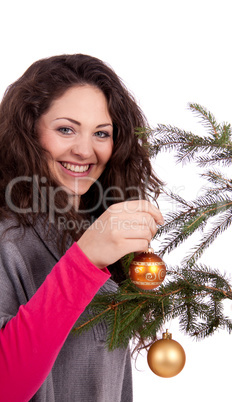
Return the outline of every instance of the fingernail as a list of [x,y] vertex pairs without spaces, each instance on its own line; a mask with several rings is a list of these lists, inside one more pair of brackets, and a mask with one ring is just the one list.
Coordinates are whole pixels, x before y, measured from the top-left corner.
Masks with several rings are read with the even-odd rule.
[[160,219],[159,219],[158,223],[161,225],[165,224],[164,223],[164,219],[162,218]]

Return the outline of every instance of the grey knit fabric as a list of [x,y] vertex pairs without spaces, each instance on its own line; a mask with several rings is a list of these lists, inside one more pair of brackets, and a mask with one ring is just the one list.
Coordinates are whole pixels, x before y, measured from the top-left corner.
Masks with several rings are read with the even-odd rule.
[[[70,333],[57,358],[52,370],[41,387],[30,401],[37,402],[132,402],[132,383],[130,353],[129,349],[117,349],[111,352],[108,351],[105,344],[107,333],[106,325],[102,323],[79,336]],[[4,326],[17,312],[20,305],[25,304],[33,295],[61,256],[58,252],[52,235],[45,242],[43,225],[39,222],[35,228],[29,227],[25,231],[17,226],[5,232],[8,226],[12,226],[15,222],[7,220],[1,223],[0,240],[0,327]],[[117,286],[110,278],[99,291],[115,291]]]

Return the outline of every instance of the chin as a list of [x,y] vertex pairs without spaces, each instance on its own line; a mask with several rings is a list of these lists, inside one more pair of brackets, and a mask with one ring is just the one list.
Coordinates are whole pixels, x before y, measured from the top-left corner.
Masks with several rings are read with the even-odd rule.
[[[75,183],[66,182],[66,184],[63,180],[63,186],[64,186],[67,193],[67,194],[72,195],[81,196],[88,192],[88,191],[93,184],[97,182],[98,184],[98,179],[94,177],[91,177],[86,180],[86,179],[79,180]],[[100,186],[100,183],[97,185]]]
[[74,188],[68,187],[66,187],[66,190],[69,195],[77,196],[81,196],[85,194],[89,190],[90,186],[86,187],[84,188],[78,188],[78,190]]

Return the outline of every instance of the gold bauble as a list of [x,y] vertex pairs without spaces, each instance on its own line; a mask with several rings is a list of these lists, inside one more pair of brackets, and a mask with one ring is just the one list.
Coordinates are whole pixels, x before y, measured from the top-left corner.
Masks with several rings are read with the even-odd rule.
[[161,377],[168,378],[175,376],[180,373],[184,366],[185,365],[186,357],[184,350],[179,343],[172,339],[172,335],[167,331],[163,335],[163,339],[157,341],[152,344],[148,352],[147,358],[150,369],[157,375]]
[[151,290],[156,288],[161,285],[165,277],[166,273],[166,267],[164,261],[160,257],[155,254],[153,248],[148,248],[148,251],[141,253],[134,257],[130,265],[129,270],[129,275],[131,280],[138,288],[146,290]]

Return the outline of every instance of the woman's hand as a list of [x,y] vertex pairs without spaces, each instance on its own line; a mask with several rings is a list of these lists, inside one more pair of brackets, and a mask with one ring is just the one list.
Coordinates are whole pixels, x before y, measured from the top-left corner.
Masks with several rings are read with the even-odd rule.
[[149,243],[157,231],[157,224],[164,224],[161,212],[149,202],[145,200],[134,200],[119,203],[112,205],[91,225],[77,242],[78,245],[91,262],[99,268],[103,268],[108,265],[113,263],[128,253],[133,252],[146,251]]

